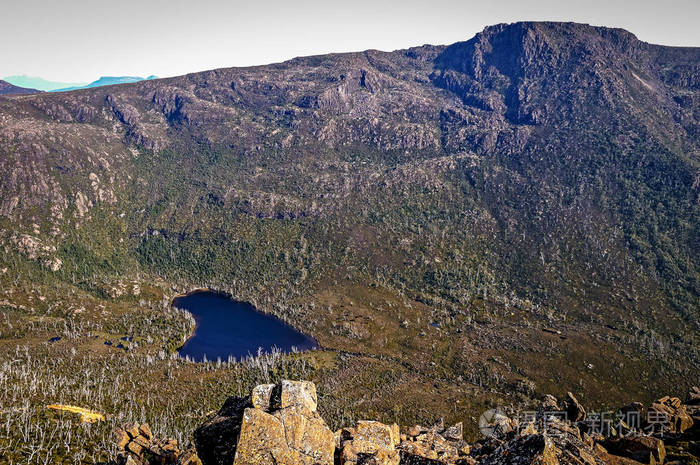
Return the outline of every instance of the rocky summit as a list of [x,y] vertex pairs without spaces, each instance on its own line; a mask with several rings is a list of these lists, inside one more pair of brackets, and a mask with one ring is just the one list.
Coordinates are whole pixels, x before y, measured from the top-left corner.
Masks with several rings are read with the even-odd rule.
[[[638,403],[620,408],[607,420],[601,417],[590,418],[571,392],[561,402],[552,396],[546,396],[531,414],[509,418],[501,413],[495,421],[480,424],[486,438],[470,444],[463,440],[463,423],[446,427],[441,421],[430,427],[414,425],[402,431],[398,425],[365,420],[332,433],[317,411],[316,387],[311,381],[284,381],[255,387],[249,396],[229,398],[220,410],[195,431],[196,448],[179,454],[175,441],[155,441],[147,425],[133,425],[116,431],[119,464],[240,465],[607,465],[693,465],[700,461],[700,402],[697,397],[700,388],[694,387],[685,404],[678,398],[664,397],[649,407],[648,413],[658,412],[659,405],[666,405],[663,417],[651,415],[645,420],[629,425],[630,418],[639,420],[644,406]],[[568,417],[572,404],[577,406],[574,417]],[[678,419],[682,417],[685,421],[679,426]]]

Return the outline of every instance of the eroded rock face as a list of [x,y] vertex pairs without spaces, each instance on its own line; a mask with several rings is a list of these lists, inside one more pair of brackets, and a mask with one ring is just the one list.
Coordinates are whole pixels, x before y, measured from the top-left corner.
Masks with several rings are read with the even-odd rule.
[[195,441],[199,455],[204,465],[234,464],[239,465],[283,464],[294,465],[333,465],[335,442],[334,436],[316,410],[317,402],[316,389],[314,383],[284,380],[280,384],[256,386],[250,396],[243,398],[230,398],[218,414],[195,431]]
[[118,453],[116,461],[116,465],[202,465],[195,451],[191,450],[180,452],[177,441],[172,439],[162,440],[155,438],[148,424],[133,424],[120,428],[116,428],[113,433]]
[[367,464],[384,465],[398,465],[400,461],[400,454],[396,447],[400,441],[398,424],[386,425],[376,421],[359,421],[355,428],[345,428],[338,433],[339,438],[339,463],[343,465]]
[[463,439],[463,424],[459,423],[446,428],[441,420],[436,424],[429,428],[418,425],[410,427],[406,432],[405,438],[398,447],[401,452],[401,463],[407,465],[469,464],[472,460],[469,456],[471,448]]
[[578,428],[553,417],[546,422],[546,430],[538,426],[539,422],[523,424],[502,438],[498,439],[490,439],[476,446],[472,454],[479,464],[488,465],[536,465],[602,465],[606,463],[603,459],[604,449],[598,448],[591,438],[582,436]]
[[691,428],[694,422],[692,417],[688,412],[685,405],[682,404],[680,398],[665,396],[652,404],[649,408],[649,412],[654,415],[659,427],[672,433],[682,433]]

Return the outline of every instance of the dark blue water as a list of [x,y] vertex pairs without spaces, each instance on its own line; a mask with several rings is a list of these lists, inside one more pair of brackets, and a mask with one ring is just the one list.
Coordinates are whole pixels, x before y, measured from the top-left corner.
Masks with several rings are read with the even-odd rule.
[[173,300],[173,306],[188,310],[194,317],[197,325],[194,334],[178,352],[183,357],[187,356],[196,361],[201,361],[205,358],[210,361],[216,361],[218,357],[225,361],[231,356],[239,358],[257,354],[259,347],[264,352],[269,352],[275,347],[288,353],[293,347],[299,350],[307,350],[318,347],[316,341],[312,338],[301,333],[276,317],[259,312],[250,304],[234,301],[221,294],[207,291],[198,291]]

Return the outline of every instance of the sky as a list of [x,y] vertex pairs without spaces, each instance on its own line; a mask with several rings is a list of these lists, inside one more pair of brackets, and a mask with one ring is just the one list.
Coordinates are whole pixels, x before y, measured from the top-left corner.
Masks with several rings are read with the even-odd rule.
[[210,69],[271,63],[306,55],[371,49],[392,50],[425,44],[448,44],[468,39],[488,25],[525,20],[572,21],[627,29],[644,41],[667,45],[700,46],[700,0],[586,0],[462,0],[342,0],[259,0],[246,2],[235,0],[2,0],[0,77],[15,75],[39,76],[49,80],[65,82],[90,82],[101,76],[172,76]]

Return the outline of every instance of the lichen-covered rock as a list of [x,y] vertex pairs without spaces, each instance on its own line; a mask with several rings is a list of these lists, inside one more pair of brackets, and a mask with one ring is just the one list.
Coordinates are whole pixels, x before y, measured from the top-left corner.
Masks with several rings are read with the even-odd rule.
[[395,448],[400,442],[398,425],[388,425],[375,421],[359,421],[356,428],[346,428],[340,432],[340,465],[364,464],[385,465],[398,465],[400,461],[400,452]]
[[458,423],[445,429],[445,431],[441,435],[447,439],[458,440],[463,440],[463,426],[462,421]]
[[294,381],[282,380],[280,390],[279,409],[285,409],[290,407],[294,407],[313,412],[317,410],[317,397],[315,383],[304,381]]
[[[117,465],[127,465],[131,464],[142,465],[167,465],[179,463],[180,452],[177,445],[177,441],[172,439],[164,440],[155,439],[148,424],[134,424],[121,428],[114,429],[114,436],[118,453],[117,460]],[[198,463],[190,460],[187,465],[197,465]]]
[[[664,439],[670,430],[644,432],[618,426],[598,432],[583,421],[586,411],[571,393],[560,403],[552,396],[546,396],[533,416],[510,418],[498,409],[500,420],[509,427],[500,434],[469,444],[462,439],[463,427],[462,422],[446,428],[442,420],[429,427],[414,425],[401,434],[398,425],[365,420],[332,434],[317,411],[316,387],[310,382],[284,381],[278,384],[268,384],[255,387],[249,396],[229,398],[219,412],[195,432],[196,451],[178,452],[177,442],[155,439],[148,425],[132,425],[114,430],[114,436],[120,453],[116,465],[438,465],[660,465],[664,463],[695,463],[698,453],[698,436],[695,430],[681,430],[683,412],[696,412],[697,405],[684,405],[677,397],[663,397],[654,404],[659,411],[674,415],[677,429],[673,431],[667,448]],[[643,405],[632,403],[618,411],[641,413]],[[560,415],[559,404],[571,414],[566,418]]]
[[181,454],[177,461],[177,465],[202,465],[202,463],[194,449],[189,449]]
[[332,465],[335,448],[335,437],[317,412],[317,399],[315,385],[311,382],[286,380],[276,385],[269,384],[257,386],[247,398],[230,398],[218,413],[195,431],[195,441],[199,457],[204,465],[260,465],[264,464],[307,465]]
[[244,413],[234,461],[235,465],[285,464],[299,464],[299,452],[290,448],[288,444],[284,426],[280,420],[260,409],[248,408]]
[[535,423],[519,425],[512,431],[500,438],[491,438],[474,445],[470,455],[475,458],[480,465],[601,465],[606,463],[603,459],[603,452],[596,450],[595,444],[590,437],[582,437],[578,428],[555,417],[549,417],[545,428],[539,429]]
[[468,458],[471,448],[466,442],[462,440],[463,431],[462,422],[446,428],[441,421],[427,429],[417,425],[408,430],[407,439],[401,442],[398,448],[401,452],[401,460],[403,465],[420,465],[463,464],[469,463],[472,459]]
[[269,410],[273,391],[276,385],[273,384],[266,384],[262,385],[259,385],[254,388],[251,393],[251,402],[254,408],[257,408],[265,410]]
[[652,403],[649,409],[648,419],[653,419],[653,423],[652,427],[659,429],[661,431],[668,431],[674,433],[682,433],[692,427],[694,422],[692,418],[687,411],[686,406],[682,404],[679,398],[666,396]]

